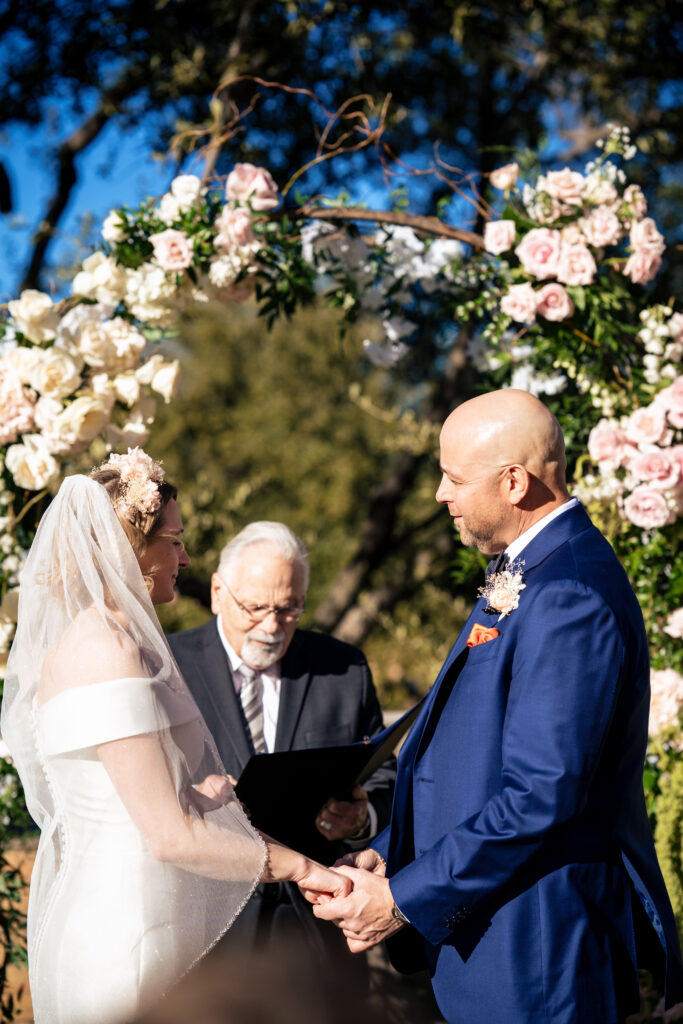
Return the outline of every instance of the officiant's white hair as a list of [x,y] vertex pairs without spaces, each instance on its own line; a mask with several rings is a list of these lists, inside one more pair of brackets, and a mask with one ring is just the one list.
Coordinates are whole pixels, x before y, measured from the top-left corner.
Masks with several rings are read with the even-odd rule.
[[231,571],[243,552],[252,545],[267,543],[277,550],[286,561],[299,564],[302,570],[305,590],[307,589],[309,580],[309,562],[306,547],[298,536],[284,524],[276,521],[257,521],[249,524],[227,543],[221,552],[217,572],[228,583]]

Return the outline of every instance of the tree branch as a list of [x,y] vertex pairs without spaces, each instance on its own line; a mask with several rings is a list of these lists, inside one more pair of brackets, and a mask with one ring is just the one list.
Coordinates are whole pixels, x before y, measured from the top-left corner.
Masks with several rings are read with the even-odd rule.
[[298,216],[329,221],[369,221],[375,223],[385,223],[409,226],[431,236],[457,239],[476,248],[483,248],[483,238],[480,234],[451,226],[435,217],[412,214],[399,211],[376,211],[353,207],[323,207],[310,204],[305,204],[297,209],[284,211],[291,216]]

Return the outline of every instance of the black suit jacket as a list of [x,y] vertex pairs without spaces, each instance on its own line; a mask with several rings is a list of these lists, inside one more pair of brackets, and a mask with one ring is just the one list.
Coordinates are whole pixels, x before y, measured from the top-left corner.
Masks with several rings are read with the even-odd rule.
[[[382,728],[381,711],[366,659],[358,649],[329,636],[297,629],[281,664],[282,679],[275,745],[276,751],[349,744],[378,733]],[[218,634],[216,618],[201,627],[168,636],[169,643],[183,675],[213,736],[225,769],[238,778],[250,755],[239,698],[235,691],[226,654]],[[389,822],[396,771],[393,757],[367,780],[365,788],[378,817],[378,829],[382,830]],[[281,887],[283,899],[291,900],[310,922],[318,924],[305,901],[299,899],[298,888],[287,885]],[[331,843],[329,862],[344,850]]]

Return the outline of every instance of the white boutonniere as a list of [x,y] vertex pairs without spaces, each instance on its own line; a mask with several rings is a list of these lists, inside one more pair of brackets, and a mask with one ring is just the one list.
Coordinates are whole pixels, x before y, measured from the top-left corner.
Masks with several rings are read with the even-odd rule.
[[479,588],[478,594],[487,600],[486,613],[493,614],[498,613],[498,621],[505,617],[518,607],[520,594],[526,587],[523,581],[523,572],[524,560],[512,562],[503,570],[490,576],[487,581],[485,586]]

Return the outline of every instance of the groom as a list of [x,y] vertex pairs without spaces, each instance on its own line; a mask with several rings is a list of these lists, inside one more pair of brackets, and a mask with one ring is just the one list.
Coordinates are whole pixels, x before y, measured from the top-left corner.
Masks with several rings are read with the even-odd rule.
[[462,542],[498,559],[488,570],[485,588],[448,657],[402,750],[391,822],[368,850],[345,857],[355,887],[349,897],[313,906],[317,917],[337,922],[355,952],[386,939],[395,963],[418,967],[416,949],[426,956],[437,1001],[447,1021],[474,1024],[617,1024],[639,1007],[637,967],[659,970],[669,1004],[683,998],[683,971],[673,915],[655,855],[642,790],[649,698],[648,650],[640,608],[612,549],[566,489],[564,441],[558,423],[541,402],[525,392],[510,389],[480,396],[459,406],[447,419],[441,434],[441,483],[435,497],[449,508]]

